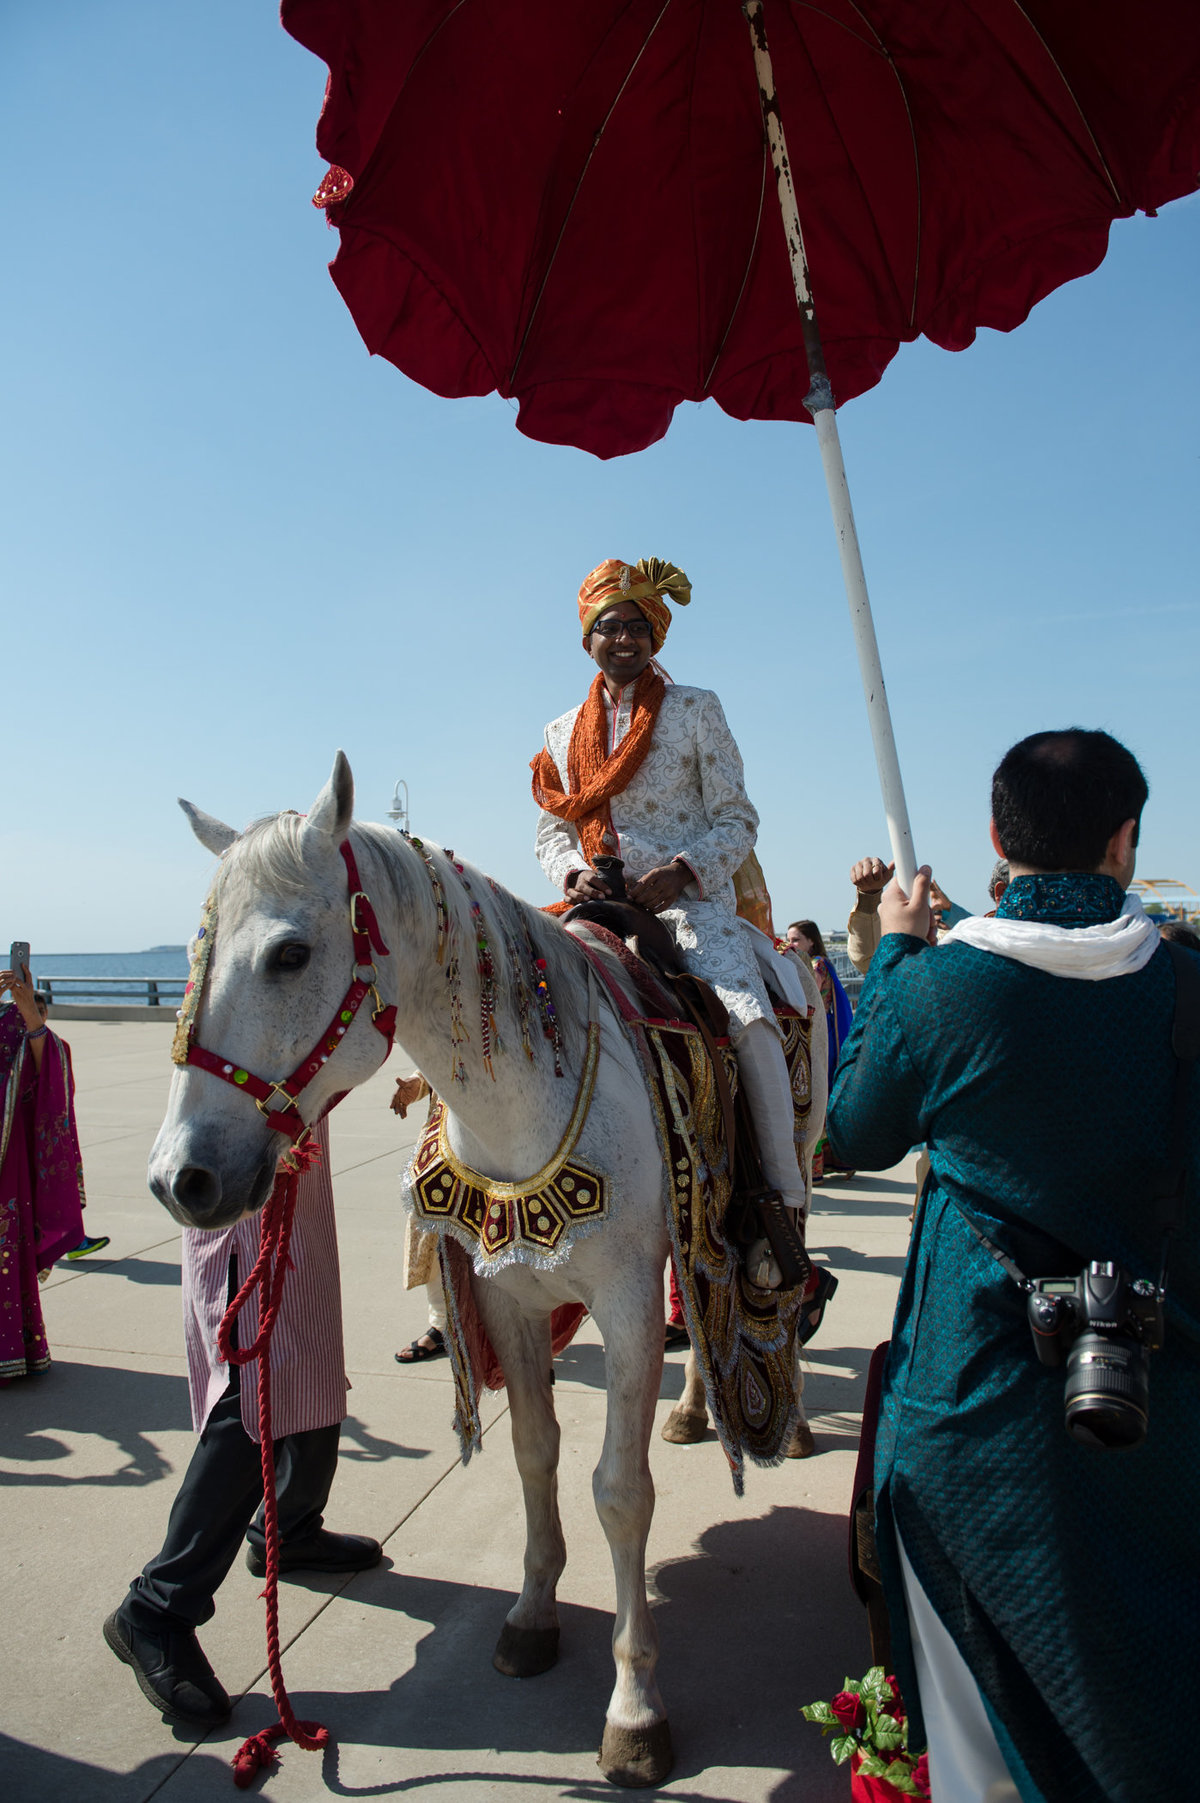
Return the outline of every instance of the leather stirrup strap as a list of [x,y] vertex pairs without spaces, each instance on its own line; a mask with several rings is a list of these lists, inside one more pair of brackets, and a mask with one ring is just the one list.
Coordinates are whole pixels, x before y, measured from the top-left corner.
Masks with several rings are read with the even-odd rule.
[[688,1017],[696,1027],[711,1063],[725,1133],[731,1179],[734,1173],[737,1144],[736,1109],[721,1052],[690,987],[695,981],[688,973],[676,976],[663,973],[681,1002]]

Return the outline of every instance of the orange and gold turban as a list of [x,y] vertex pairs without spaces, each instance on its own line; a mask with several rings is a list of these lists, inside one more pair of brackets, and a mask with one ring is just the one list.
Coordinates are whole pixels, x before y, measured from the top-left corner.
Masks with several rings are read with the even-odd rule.
[[688,605],[691,597],[691,586],[685,574],[678,567],[657,558],[648,558],[634,565],[615,559],[605,560],[588,575],[579,591],[578,604],[581,627],[585,642],[597,619],[610,607],[625,600],[637,603],[652,627],[652,643],[655,654],[661,649],[671,622],[671,614],[664,597],[668,596],[678,606]]

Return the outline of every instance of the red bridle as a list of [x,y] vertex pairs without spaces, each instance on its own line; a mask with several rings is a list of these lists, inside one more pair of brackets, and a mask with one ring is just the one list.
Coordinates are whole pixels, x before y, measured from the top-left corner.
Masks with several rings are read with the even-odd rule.
[[387,1041],[387,1057],[392,1049],[396,1017],[396,1006],[384,1007],[376,986],[377,970],[371,953],[388,956],[371,901],[363,890],[352,848],[346,839],[338,848],[346,867],[349,890],[349,912],[354,954],[353,979],[326,1031],[307,1056],[283,1082],[269,1082],[189,1039],[185,1062],[221,1078],[252,1098],[271,1126],[298,1144],[308,1131],[297,1106],[299,1097],[335,1052],[368,995],[373,996],[372,1024]]

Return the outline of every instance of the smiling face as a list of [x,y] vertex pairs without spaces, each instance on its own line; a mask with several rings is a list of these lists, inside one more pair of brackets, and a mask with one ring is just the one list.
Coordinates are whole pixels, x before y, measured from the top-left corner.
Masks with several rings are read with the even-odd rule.
[[[635,601],[621,601],[606,609],[596,622],[586,641],[588,652],[604,676],[610,692],[615,694],[620,688],[635,680],[647,666],[654,653],[649,623]],[[638,634],[626,629],[611,631],[623,622],[632,622],[644,629]]]
[[813,949],[813,942],[797,925],[791,925],[787,931],[787,943],[794,949],[802,952],[806,955],[811,956]]

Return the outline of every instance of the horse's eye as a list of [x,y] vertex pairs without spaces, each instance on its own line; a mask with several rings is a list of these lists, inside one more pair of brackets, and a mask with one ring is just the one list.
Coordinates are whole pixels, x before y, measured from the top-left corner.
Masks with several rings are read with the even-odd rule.
[[307,965],[310,957],[310,948],[299,942],[290,942],[281,946],[273,956],[273,965],[278,970],[290,972],[301,970]]

